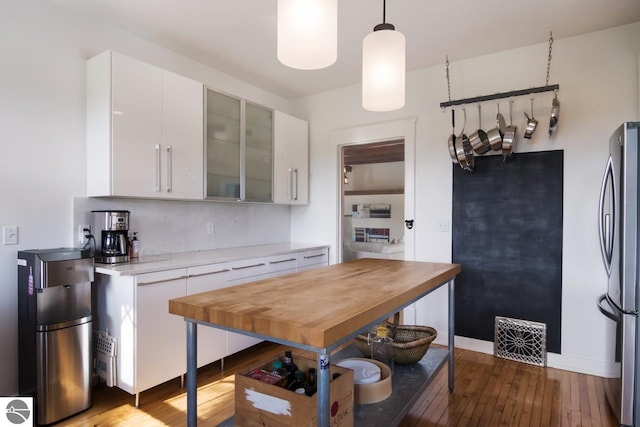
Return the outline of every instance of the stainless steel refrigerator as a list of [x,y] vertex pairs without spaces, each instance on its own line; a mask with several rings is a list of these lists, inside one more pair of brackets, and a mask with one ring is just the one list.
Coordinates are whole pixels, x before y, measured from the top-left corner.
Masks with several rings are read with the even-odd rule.
[[638,167],[640,162],[639,151],[639,134],[640,122],[623,123],[612,135],[609,142],[609,155],[604,174],[600,195],[598,223],[601,250],[608,279],[607,292],[599,298],[598,307],[603,314],[616,323],[616,338],[609,343],[615,346],[616,367],[619,367],[614,378],[608,379],[606,389],[606,396],[621,425],[626,426],[640,426],[640,348],[639,297],[640,299],[638,230],[639,226],[638,203],[639,178]]

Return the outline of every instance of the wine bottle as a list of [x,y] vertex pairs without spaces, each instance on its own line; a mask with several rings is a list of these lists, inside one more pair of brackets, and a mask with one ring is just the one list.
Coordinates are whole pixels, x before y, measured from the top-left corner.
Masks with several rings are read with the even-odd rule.
[[288,351],[285,351],[284,362],[284,368],[286,369],[287,373],[287,383],[290,383],[294,381],[294,373],[298,370],[297,366],[293,361],[292,357],[292,353],[290,350],[286,350]]
[[316,393],[317,389],[317,381],[316,368],[311,367],[308,372],[307,383],[305,388],[305,392],[307,396],[312,396]]
[[304,378],[304,372],[297,369],[294,373],[294,379],[287,387],[288,390],[295,391],[296,393],[303,394],[306,392]]

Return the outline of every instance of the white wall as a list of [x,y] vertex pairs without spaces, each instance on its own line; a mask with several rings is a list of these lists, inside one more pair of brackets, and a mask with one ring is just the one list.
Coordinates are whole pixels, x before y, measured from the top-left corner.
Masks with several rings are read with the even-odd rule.
[[[640,49],[640,23],[566,39],[555,39],[550,84],[560,84],[559,98],[562,104],[558,132],[550,139],[546,136],[552,93],[538,94],[535,99],[535,116],[542,121],[532,140],[524,140],[521,135],[514,152],[564,149],[564,191],[562,356],[550,356],[550,363],[571,369],[600,374],[611,374],[612,348],[604,343],[612,339],[613,324],[598,312],[595,299],[604,291],[606,277],[602,265],[597,237],[596,213],[601,176],[608,150],[608,136],[622,121],[638,119],[638,53]],[[416,118],[415,239],[417,260],[449,262],[451,258],[451,233],[436,232],[436,224],[443,219],[451,220],[452,192],[452,166],[447,147],[447,137],[451,132],[450,113],[441,111],[439,103],[448,99],[444,65],[407,73],[406,106],[398,111],[386,113],[368,113],[360,107],[360,86],[353,86],[297,100],[295,104],[299,114],[305,114],[310,122],[311,205],[292,208],[292,236],[297,240],[325,242],[329,239],[336,246],[336,178],[336,147],[329,136],[336,130],[407,118]],[[450,71],[452,98],[457,99],[544,85],[548,44],[545,43],[461,61],[452,58]],[[417,323],[435,325],[441,338],[446,336],[446,292],[438,292],[419,304]],[[522,133],[525,123],[523,111],[530,111],[529,97],[515,99],[514,119]],[[489,116],[495,117],[495,103],[484,105],[485,128],[489,128]],[[477,123],[475,106],[470,106],[468,129]],[[461,345],[484,345],[459,339]],[[508,111],[507,99],[502,101],[502,112]]]
[[404,161],[396,162],[356,165],[352,165],[352,171],[348,173],[349,181],[344,190],[365,190],[404,189],[405,169]]
[[[241,96],[260,104],[291,113],[288,101],[205,66],[115,29],[82,19],[45,1],[37,0],[0,0],[0,58],[0,142],[2,165],[0,169],[0,225],[19,225],[19,245],[0,247],[0,342],[3,346],[0,356],[0,397],[17,393],[17,329],[16,256],[18,250],[70,246],[74,245],[74,197],[85,195],[85,60],[109,48],[202,82],[211,87]],[[147,213],[156,208],[159,216],[166,205],[173,218],[162,223],[176,228],[171,231],[180,237],[180,220],[186,215],[191,222],[204,218],[220,224],[220,239],[216,242],[204,239],[179,242],[181,249],[201,249],[227,243],[235,230],[240,242],[262,241],[265,237],[261,230],[271,231],[274,241],[289,240],[289,207],[247,207],[239,217],[237,206],[204,203],[196,208],[191,203],[176,209],[176,202],[129,202],[125,205]],[[154,247],[154,237],[146,238],[148,249]],[[264,224],[263,218],[278,217],[276,222]],[[138,214],[133,223],[142,219]]]
[[[91,210],[130,210],[129,228],[131,237],[135,231],[141,243],[141,256],[216,249],[284,242],[290,241],[290,208],[285,205],[274,205],[255,203],[246,204],[192,201],[180,201],[142,200],[122,198],[96,198],[76,197],[73,204],[73,227],[77,232],[79,224],[93,224],[94,220]],[[213,234],[208,234],[207,223],[213,224]],[[74,242],[75,247],[80,244]]]

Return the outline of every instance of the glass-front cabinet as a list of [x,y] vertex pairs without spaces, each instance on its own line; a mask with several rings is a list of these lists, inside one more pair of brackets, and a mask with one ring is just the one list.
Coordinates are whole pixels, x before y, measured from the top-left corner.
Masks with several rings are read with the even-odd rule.
[[273,111],[247,101],[206,89],[206,198],[222,198],[242,201],[265,202],[273,202]]
[[273,111],[257,105],[245,102],[245,169],[245,199],[249,201],[272,201],[273,163]]

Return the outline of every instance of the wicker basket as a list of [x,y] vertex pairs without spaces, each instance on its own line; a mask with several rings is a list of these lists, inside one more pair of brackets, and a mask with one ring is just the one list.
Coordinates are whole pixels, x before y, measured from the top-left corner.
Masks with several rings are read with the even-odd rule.
[[[401,364],[414,364],[421,360],[427,351],[431,343],[437,337],[437,332],[434,328],[426,326],[401,325],[395,326],[390,323],[386,323],[390,331],[390,336],[394,341],[394,363]],[[368,338],[368,334],[360,334],[355,337],[355,342],[356,346],[361,353],[367,357],[371,357],[371,347]],[[375,332],[375,329],[369,332]]]

